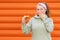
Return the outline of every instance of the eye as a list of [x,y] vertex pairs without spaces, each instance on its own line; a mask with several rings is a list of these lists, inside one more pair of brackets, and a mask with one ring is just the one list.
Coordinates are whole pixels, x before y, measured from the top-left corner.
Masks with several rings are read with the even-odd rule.
[[37,10],[39,10],[38,8]]
[[41,7],[40,10],[43,10]]
[[36,9],[39,11],[40,10],[44,10],[42,8],[38,9],[40,8]]

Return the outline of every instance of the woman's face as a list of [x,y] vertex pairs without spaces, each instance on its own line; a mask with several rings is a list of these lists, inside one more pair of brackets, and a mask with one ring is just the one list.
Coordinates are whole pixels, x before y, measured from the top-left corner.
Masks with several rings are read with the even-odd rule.
[[43,6],[39,5],[38,4],[36,9],[37,13],[38,14],[47,12],[46,11],[46,10]]

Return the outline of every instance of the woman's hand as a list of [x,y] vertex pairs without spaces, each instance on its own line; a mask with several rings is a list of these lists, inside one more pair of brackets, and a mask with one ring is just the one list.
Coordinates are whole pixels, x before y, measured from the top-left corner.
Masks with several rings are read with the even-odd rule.
[[27,18],[28,20],[29,16],[25,16],[21,19],[26,23],[27,23]]
[[47,14],[40,13],[39,16],[41,19],[45,17],[46,15]]

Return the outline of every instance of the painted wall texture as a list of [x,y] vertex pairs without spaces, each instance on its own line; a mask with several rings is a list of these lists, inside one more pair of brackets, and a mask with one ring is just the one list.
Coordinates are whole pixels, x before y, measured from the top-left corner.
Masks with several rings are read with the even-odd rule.
[[31,40],[32,33],[28,34],[30,35],[25,35],[23,34],[21,29],[22,25],[21,24],[22,18],[24,15],[28,15],[32,17],[33,16],[35,15],[36,11],[36,4],[39,2],[46,2],[48,4],[50,11],[50,16],[53,18],[55,26],[54,24],[54,31],[51,33],[53,40],[60,40],[60,0],[0,0],[0,40]]

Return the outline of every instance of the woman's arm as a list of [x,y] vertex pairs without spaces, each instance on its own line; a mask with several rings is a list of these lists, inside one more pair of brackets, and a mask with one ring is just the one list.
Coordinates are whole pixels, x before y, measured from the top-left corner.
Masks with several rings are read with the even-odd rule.
[[22,22],[22,30],[24,34],[28,34],[31,33],[29,32],[33,30],[32,29],[31,26],[32,28],[31,22],[31,18],[27,24],[25,22],[25,17],[23,17]]
[[44,18],[42,18],[43,21],[46,29],[48,33],[49,32],[52,32],[54,28],[54,26],[52,18],[48,18],[46,15]]

